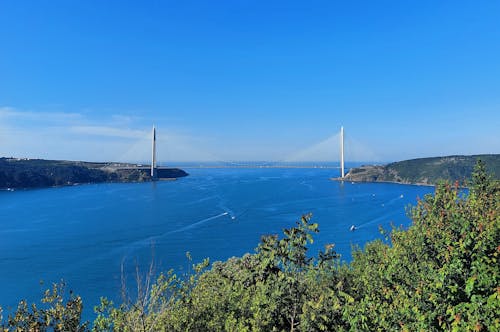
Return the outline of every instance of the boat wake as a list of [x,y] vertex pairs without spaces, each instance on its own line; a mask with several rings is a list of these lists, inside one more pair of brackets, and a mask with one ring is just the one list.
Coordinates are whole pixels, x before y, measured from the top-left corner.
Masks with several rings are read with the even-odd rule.
[[119,254],[125,259],[129,256],[134,252],[142,248],[154,246],[156,242],[165,237],[172,234],[179,233],[193,229],[194,229],[206,223],[219,218],[229,215],[228,211],[206,218],[200,220],[193,223],[177,229],[171,230],[161,234],[153,236],[148,237],[134,242],[116,249],[108,253],[108,256],[113,256]]
[[390,220],[399,215],[401,213],[398,211],[394,211],[391,213],[387,213],[383,215],[370,220],[357,226],[356,225],[356,229],[360,229],[377,223],[380,224],[381,224],[386,221]]
[[169,234],[181,232],[192,229],[207,222],[230,214],[226,211],[217,215],[203,219],[194,223],[183,227],[176,230],[170,231],[165,233],[158,237],[162,237]]

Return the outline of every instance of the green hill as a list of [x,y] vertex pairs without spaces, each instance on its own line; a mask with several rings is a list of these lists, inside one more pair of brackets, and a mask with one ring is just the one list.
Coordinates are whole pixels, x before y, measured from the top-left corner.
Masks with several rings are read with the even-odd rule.
[[452,182],[458,181],[463,186],[470,178],[476,161],[480,159],[485,163],[486,167],[495,179],[500,179],[500,154],[488,154],[489,155],[454,156],[423,158],[402,161],[396,162],[381,166],[369,165],[351,169],[346,176],[345,179],[349,181],[360,182],[393,182],[411,184],[425,184],[429,185],[434,184],[441,180],[446,180]]
[[[13,188],[35,188],[89,183],[110,182],[138,182],[151,181],[149,170],[146,166],[139,166],[134,164],[116,163],[98,163],[75,161],[45,160],[40,159],[0,158],[0,189]],[[185,176],[188,174],[182,170],[175,168],[161,168],[157,170],[159,178],[176,178]]]

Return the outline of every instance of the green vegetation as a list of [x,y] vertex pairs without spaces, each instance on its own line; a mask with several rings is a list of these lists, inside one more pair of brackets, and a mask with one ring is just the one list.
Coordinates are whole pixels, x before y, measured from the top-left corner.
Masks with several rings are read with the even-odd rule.
[[[145,167],[140,168],[132,164],[118,164],[96,163],[73,161],[62,161],[33,159],[0,158],[0,189],[5,188],[31,188],[69,185],[87,183],[112,182],[142,182],[151,180],[149,169]],[[180,169],[170,168],[168,169],[158,169],[158,176],[161,178],[175,178],[188,175]]]
[[458,181],[460,185],[466,185],[470,182],[475,163],[480,159],[484,162],[495,179],[500,179],[500,155],[489,155],[461,156],[456,156],[425,158],[409,160],[391,163],[384,166],[365,166],[351,169],[345,178],[350,181],[383,182],[395,182],[417,184],[434,184],[444,180],[451,183]]
[[[104,298],[96,311],[98,315],[91,331],[394,331],[500,331],[500,253],[499,182],[493,180],[485,173],[485,164],[479,161],[473,173],[470,191],[466,196],[455,186],[444,183],[437,186],[434,195],[427,195],[408,212],[414,223],[407,230],[395,229],[386,234],[386,241],[378,240],[367,244],[364,249],[355,250],[351,264],[342,263],[331,244],[315,256],[309,255],[307,246],[318,231],[318,225],[305,215],[294,227],[284,230],[284,237],[264,236],[254,253],[209,265],[208,261],[196,265],[193,273],[187,276],[177,276],[171,271],[160,275],[154,284],[147,278],[139,284],[136,301],[126,301],[118,307]],[[82,308],[80,298],[71,296],[64,305],[57,292],[49,292],[49,309],[28,308],[23,301],[16,312],[10,316],[4,328],[10,331],[45,331],[47,326],[56,331],[88,331],[87,325],[77,322]]]
[[[65,299],[64,284],[54,284],[52,289],[47,290],[41,301],[42,305],[40,307],[33,303],[30,307],[24,300],[20,302],[15,313],[9,316],[6,324],[4,323],[2,331],[8,331],[25,332],[29,331],[38,332],[52,331],[63,332],[61,331],[81,332],[88,331],[88,322],[81,323],[81,314],[83,307],[82,301],[79,296],[75,296],[70,292],[69,297]],[[0,307],[0,321],[2,311]]]

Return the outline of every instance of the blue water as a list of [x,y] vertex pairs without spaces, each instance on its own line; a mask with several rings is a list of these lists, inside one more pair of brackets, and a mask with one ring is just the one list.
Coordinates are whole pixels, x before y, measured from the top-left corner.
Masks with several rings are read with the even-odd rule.
[[[154,257],[157,272],[173,268],[180,272],[188,271],[191,264],[186,258],[186,251],[190,252],[195,263],[208,256],[212,260],[221,260],[253,251],[263,234],[281,234],[281,230],[292,225],[303,214],[312,212],[314,221],[319,223],[320,230],[311,249],[315,252],[331,242],[346,261],[350,259],[351,247],[380,237],[379,225],[389,229],[391,224],[407,226],[410,222],[405,213],[405,207],[416,202],[416,197],[434,191],[429,187],[376,183],[356,184],[330,181],[329,177],[338,176],[338,170],[330,169],[187,169],[191,176],[177,180],[151,183],[103,184],[9,192],[0,192],[0,304],[5,308],[14,307],[21,298],[36,302],[52,282],[64,280],[68,287],[84,298],[85,318],[92,318],[92,307],[98,303],[101,295],[118,301],[120,297],[122,263],[126,275],[132,275],[137,264],[143,271]],[[354,232],[348,231],[352,223],[360,228]]]

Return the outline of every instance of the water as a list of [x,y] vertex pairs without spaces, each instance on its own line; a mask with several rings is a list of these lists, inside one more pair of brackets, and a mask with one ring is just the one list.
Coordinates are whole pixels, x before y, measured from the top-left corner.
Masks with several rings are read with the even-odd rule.
[[[9,192],[0,192],[0,306],[13,308],[21,298],[36,302],[52,282],[65,281],[68,288],[83,296],[85,308],[84,318],[92,319],[92,307],[98,303],[100,295],[119,301],[121,282],[121,268],[122,262],[126,274],[132,275],[137,264],[143,271],[153,258],[158,271],[173,268],[180,272],[186,272],[191,264],[186,258],[186,251],[190,252],[195,263],[208,256],[212,260],[221,260],[253,251],[263,234],[281,234],[281,230],[292,225],[302,214],[313,212],[313,221],[320,223],[320,231],[311,250],[315,252],[331,242],[346,261],[350,259],[351,247],[380,237],[379,226],[390,228],[390,224],[408,225],[410,221],[405,214],[405,206],[415,203],[417,197],[433,191],[430,187],[375,183],[357,184],[330,181],[329,177],[338,176],[338,169],[187,169],[191,176],[177,180],[153,183],[103,184]],[[359,227],[355,232],[348,231],[352,224]]]

